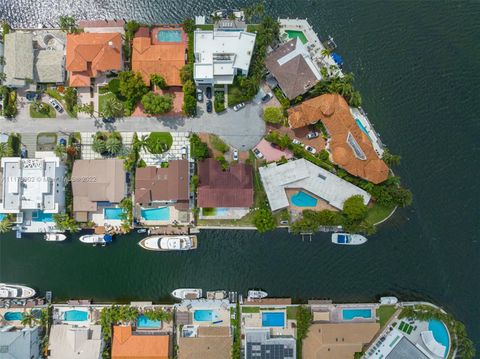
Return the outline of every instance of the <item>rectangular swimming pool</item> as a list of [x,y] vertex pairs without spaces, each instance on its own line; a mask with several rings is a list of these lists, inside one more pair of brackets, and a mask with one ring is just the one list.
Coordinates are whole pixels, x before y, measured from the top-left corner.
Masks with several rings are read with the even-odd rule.
[[371,319],[373,316],[372,311],[371,309],[355,308],[349,308],[347,309],[342,309],[342,316],[343,320],[349,321],[355,319],[355,318],[364,319]]
[[45,213],[41,210],[38,210],[32,213],[32,220],[35,222],[54,222],[52,213]]
[[67,321],[84,321],[88,320],[88,312],[79,310],[69,310],[65,312],[64,313],[64,320]]
[[152,320],[148,319],[145,315],[139,315],[137,319],[137,327],[142,328],[160,328],[161,326],[161,321],[157,320]]
[[161,208],[143,209],[141,211],[141,216],[144,220],[151,221],[168,221],[170,218],[170,211],[169,207],[159,207]]
[[195,310],[194,313],[194,320],[197,321],[201,322],[214,321],[216,317],[216,316],[213,311],[214,310]]
[[179,30],[159,30],[157,34],[157,38],[159,42],[163,42],[178,43],[182,41],[182,32]]
[[122,215],[124,212],[125,211],[121,208],[104,208],[104,219],[115,220],[123,220]]
[[285,325],[285,313],[283,312],[262,312],[262,327],[284,327]]
[[309,41],[308,40],[303,32],[304,31],[290,30],[285,30],[286,33],[290,39],[299,38],[303,44],[305,44]]
[[317,199],[314,197],[302,191],[299,191],[291,197],[291,201],[293,205],[300,207],[315,207],[317,204]]

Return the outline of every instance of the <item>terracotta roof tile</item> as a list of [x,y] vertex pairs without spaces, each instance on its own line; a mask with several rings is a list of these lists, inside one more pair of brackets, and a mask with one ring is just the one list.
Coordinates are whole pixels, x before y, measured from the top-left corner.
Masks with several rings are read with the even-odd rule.
[[114,326],[113,330],[112,351],[112,359],[167,359],[169,356],[169,335],[132,335],[132,326]]

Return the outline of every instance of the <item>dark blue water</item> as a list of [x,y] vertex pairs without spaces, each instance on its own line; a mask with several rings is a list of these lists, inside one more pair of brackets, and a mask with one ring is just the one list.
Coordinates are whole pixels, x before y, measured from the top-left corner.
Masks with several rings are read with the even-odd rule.
[[[281,231],[265,235],[238,231],[206,231],[199,236],[199,250],[186,254],[161,254],[142,251],[135,243],[141,238],[134,235],[122,238],[109,248],[87,248],[74,240],[64,243],[46,243],[38,238],[15,240],[11,234],[0,239],[0,280],[25,283],[41,289],[52,289],[57,297],[89,297],[101,300],[142,298],[162,299],[175,287],[188,286],[245,290],[251,287],[262,287],[272,294],[302,298],[320,297],[351,301],[374,300],[376,295],[387,293],[406,299],[425,299],[444,306],[465,323],[475,342],[480,343],[480,290],[479,193],[480,74],[480,2],[461,2],[285,1],[269,1],[266,10],[274,16],[307,17],[320,36],[333,35],[346,62],[346,69],[354,72],[371,120],[392,152],[402,155],[402,164],[396,171],[415,194],[413,206],[400,212],[361,248],[343,248],[331,245],[327,235],[317,235],[310,244]],[[61,1],[1,0],[0,16],[19,26],[56,23],[59,13],[73,13],[82,18],[132,18],[152,22],[175,22],[198,13],[209,13],[213,7],[243,6],[247,2],[217,1]]]

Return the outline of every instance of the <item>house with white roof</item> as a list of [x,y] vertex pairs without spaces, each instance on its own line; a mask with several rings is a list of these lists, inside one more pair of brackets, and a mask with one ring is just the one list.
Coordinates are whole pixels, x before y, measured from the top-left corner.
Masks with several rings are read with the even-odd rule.
[[103,343],[101,329],[101,325],[92,325],[88,327],[81,327],[74,325],[58,324],[54,324],[51,328],[49,339],[49,348],[50,354],[47,358],[54,359],[76,358],[79,359],[98,359],[102,358]]
[[5,359],[37,359],[41,358],[40,353],[40,349],[41,339],[39,333],[39,327],[37,326],[30,328],[24,328],[20,330],[17,330],[10,326],[4,327],[0,327],[0,358]]
[[63,213],[65,205],[65,186],[64,182],[65,168],[59,158],[48,152],[44,153],[39,153],[46,156],[33,159],[27,159],[16,157],[5,157],[1,159],[2,178],[3,182],[1,189],[2,193],[0,205],[0,213],[17,215],[17,223],[21,224],[21,232],[43,232],[54,229],[53,214]]
[[349,198],[355,195],[361,195],[366,206],[372,197],[364,190],[346,181],[324,169],[304,159],[299,159],[279,165],[272,163],[264,167],[259,168],[261,179],[270,204],[271,210],[274,211],[288,207],[290,204],[286,191],[288,189],[302,189],[314,195],[338,210],[342,210],[345,201]]
[[212,31],[198,30],[194,32],[194,52],[195,56],[194,73],[194,79],[197,85],[232,84],[234,79],[235,75],[248,75],[252,55],[255,43],[256,34],[241,30],[227,30],[220,28]]

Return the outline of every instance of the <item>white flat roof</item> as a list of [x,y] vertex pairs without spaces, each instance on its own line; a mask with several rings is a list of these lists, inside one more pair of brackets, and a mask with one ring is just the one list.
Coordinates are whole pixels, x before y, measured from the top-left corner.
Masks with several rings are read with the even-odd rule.
[[363,197],[365,205],[369,203],[371,196],[367,192],[356,186],[344,180],[324,169],[304,159],[300,159],[280,165],[273,163],[259,169],[261,177],[272,211],[287,207],[289,203],[285,190],[286,188],[301,188],[311,193],[324,200],[334,207],[341,210],[345,201],[352,196],[359,195]]

